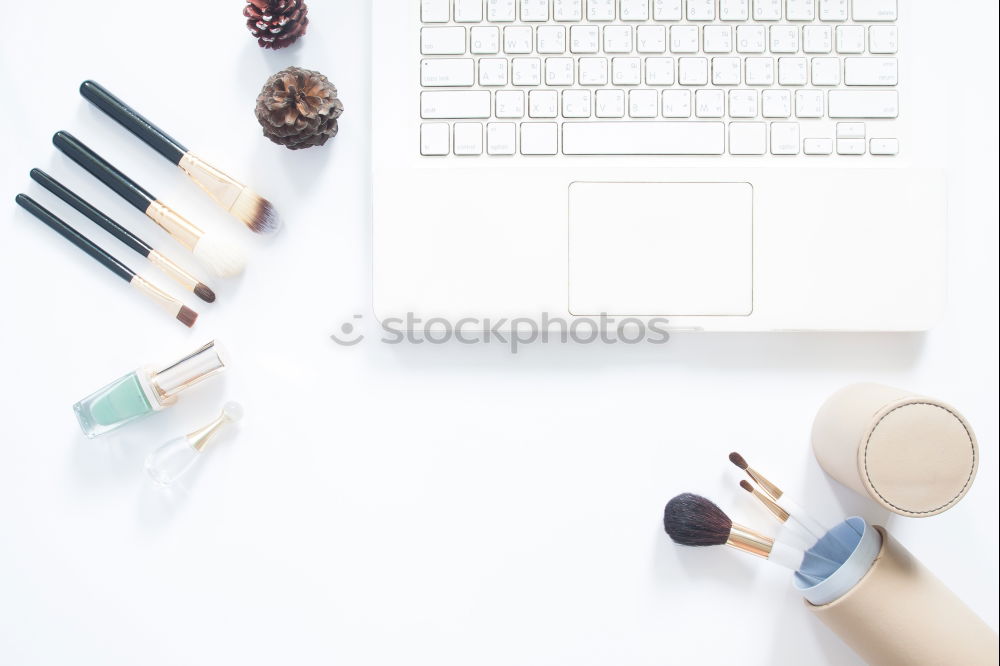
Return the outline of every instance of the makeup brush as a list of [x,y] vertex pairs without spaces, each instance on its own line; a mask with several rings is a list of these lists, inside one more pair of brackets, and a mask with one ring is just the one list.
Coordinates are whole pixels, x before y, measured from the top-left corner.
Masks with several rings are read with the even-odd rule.
[[193,154],[184,147],[98,83],[89,80],[80,85],[80,94],[172,163],[176,165],[218,204],[256,233],[267,233],[276,231],[280,226],[280,219],[272,204],[248,188]]
[[197,313],[144,279],[93,242],[29,197],[20,193],[15,199],[18,204],[128,283],[156,302],[187,327],[192,327],[198,317]]
[[31,177],[49,191],[119,240],[124,244],[147,259],[170,277],[204,301],[210,303],[216,300],[215,292],[185,271],[175,263],[155,250],[149,245],[47,174],[36,168],[30,172]]
[[740,487],[752,495],[782,524],[783,528],[788,530],[807,548],[812,547],[824,536],[825,532],[814,533],[802,524],[777,503],[746,480],[740,480]]
[[245,254],[230,241],[214,233],[204,231],[184,218],[137,184],[69,133],[60,130],[53,137],[53,144],[73,160],[165,230],[179,242],[193,252],[195,256],[218,276],[227,277],[238,274],[245,269]]
[[776,485],[772,483],[757,471],[750,467],[744,457],[736,452],[729,453],[729,460],[736,466],[747,473],[747,475],[763,488],[766,493],[774,499],[778,499],[784,494]]
[[673,498],[666,505],[663,519],[665,531],[675,543],[688,546],[707,546],[726,545],[771,561],[795,571],[802,565],[805,554],[804,550],[764,535],[749,528],[736,524],[716,505],[706,498],[690,493],[684,493]]
[[757,471],[749,466],[744,457],[736,452],[731,452],[728,459],[736,466],[741,469],[766,492],[769,497],[780,505],[781,509],[786,512],[808,532],[819,537],[826,534],[829,530],[811,517],[801,506],[793,501],[783,491]]

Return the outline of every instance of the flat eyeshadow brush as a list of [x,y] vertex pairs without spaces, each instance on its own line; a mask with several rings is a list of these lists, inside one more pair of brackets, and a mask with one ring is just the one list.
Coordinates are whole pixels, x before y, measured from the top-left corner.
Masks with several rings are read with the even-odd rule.
[[245,267],[245,255],[229,241],[211,232],[204,231],[178,214],[69,133],[60,130],[53,137],[53,144],[69,157],[160,226],[190,251],[219,277],[228,277],[241,273]]
[[133,250],[146,258],[171,278],[204,301],[210,303],[216,300],[215,292],[192,276],[171,260],[155,250],[151,246],[44,172],[36,168],[30,172],[31,177],[42,186]]
[[183,146],[98,83],[89,80],[80,85],[80,94],[168,160],[177,166],[218,204],[256,233],[267,233],[276,231],[280,226],[280,218],[271,203],[258,195],[250,189],[191,153]]
[[197,313],[144,279],[82,234],[23,193],[16,196],[16,202],[22,207],[135,288],[157,303],[187,327],[192,327],[198,317]]

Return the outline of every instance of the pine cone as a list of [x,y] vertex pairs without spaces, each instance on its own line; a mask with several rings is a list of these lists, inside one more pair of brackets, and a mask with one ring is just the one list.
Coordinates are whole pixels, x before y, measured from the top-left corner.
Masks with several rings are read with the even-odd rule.
[[305,33],[308,25],[308,8],[302,0],[248,0],[243,13],[247,19],[247,26],[262,48],[279,49],[289,46]]
[[321,145],[338,133],[338,119],[343,112],[343,104],[337,97],[337,90],[323,74],[296,67],[289,67],[269,78],[257,99],[256,116],[263,128],[265,137],[292,150]]

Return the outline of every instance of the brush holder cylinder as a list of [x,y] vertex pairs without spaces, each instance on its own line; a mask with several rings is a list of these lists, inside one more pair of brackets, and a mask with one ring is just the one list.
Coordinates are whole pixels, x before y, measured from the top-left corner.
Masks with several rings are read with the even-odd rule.
[[[865,526],[865,534],[852,557],[854,565],[868,566],[864,573],[857,572],[859,579],[836,599],[817,605],[809,601],[810,591],[803,590],[809,610],[865,660],[874,666],[939,666],[943,664],[960,664],[964,666],[995,665],[998,659],[998,636],[951,591],[881,527]],[[849,578],[852,559],[843,565]],[[836,585],[846,581],[834,581],[839,571],[828,578]]]
[[844,485],[870,498],[888,510],[908,517],[924,517],[936,515],[954,506],[970,489],[978,468],[979,452],[973,429],[957,410],[937,400],[900,389],[872,383],[850,385],[832,395],[820,409],[815,419],[812,432],[812,442],[816,457],[826,473]]

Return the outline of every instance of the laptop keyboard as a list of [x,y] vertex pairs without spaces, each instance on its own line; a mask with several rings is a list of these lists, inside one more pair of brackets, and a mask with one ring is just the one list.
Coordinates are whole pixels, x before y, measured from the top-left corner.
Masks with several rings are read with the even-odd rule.
[[894,156],[900,149],[894,120],[899,116],[897,0],[414,0],[420,3],[421,154],[425,156],[683,155]]

